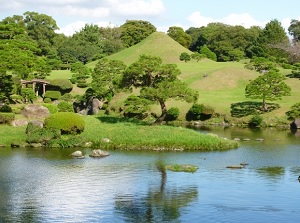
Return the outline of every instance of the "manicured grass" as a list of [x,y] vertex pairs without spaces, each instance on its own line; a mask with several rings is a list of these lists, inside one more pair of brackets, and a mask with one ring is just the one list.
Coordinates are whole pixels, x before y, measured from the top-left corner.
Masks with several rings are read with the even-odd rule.
[[12,143],[17,142],[15,143],[25,142],[26,138],[25,129],[26,131],[26,126],[20,127],[14,127],[7,125],[0,125],[0,144],[9,146]]
[[113,147],[124,149],[145,149],[172,150],[176,149],[181,150],[223,150],[235,148],[239,145],[235,142],[230,140],[223,139],[217,136],[209,134],[205,135],[190,129],[179,127],[148,125],[146,124],[130,122],[125,119],[108,116],[85,116],[86,127],[85,131],[81,135],[81,136],[92,141],[101,141],[101,139],[106,138],[110,139]]

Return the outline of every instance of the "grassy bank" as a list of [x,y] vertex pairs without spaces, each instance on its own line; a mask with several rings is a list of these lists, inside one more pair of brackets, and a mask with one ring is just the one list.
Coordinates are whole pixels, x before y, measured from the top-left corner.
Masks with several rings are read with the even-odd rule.
[[[83,144],[86,142],[92,142],[95,147],[110,149],[138,149],[173,150],[224,150],[236,148],[238,147],[238,143],[234,141],[224,139],[212,134],[201,134],[193,130],[181,127],[163,126],[152,126],[139,122],[130,121],[120,118],[108,116],[84,116],[84,118],[86,125],[84,132],[80,136]],[[0,144],[9,145],[13,142],[25,141],[25,127],[1,126],[0,137]],[[101,141],[103,138],[107,138],[111,141],[109,143]]]

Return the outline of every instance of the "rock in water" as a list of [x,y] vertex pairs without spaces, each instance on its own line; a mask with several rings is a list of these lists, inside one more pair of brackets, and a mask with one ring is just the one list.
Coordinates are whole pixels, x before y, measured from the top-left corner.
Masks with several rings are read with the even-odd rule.
[[83,158],[84,157],[82,151],[76,151],[72,153],[71,156],[75,158]]
[[92,150],[91,154],[88,156],[93,157],[105,157],[110,155],[110,153],[109,152],[98,149],[99,150]]

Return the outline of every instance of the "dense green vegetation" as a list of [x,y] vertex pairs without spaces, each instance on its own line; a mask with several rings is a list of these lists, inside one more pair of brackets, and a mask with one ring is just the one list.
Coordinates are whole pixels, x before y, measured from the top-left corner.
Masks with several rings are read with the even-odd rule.
[[[138,20],[129,20],[119,27],[102,27],[86,24],[80,31],[69,37],[55,32],[58,28],[54,19],[47,15],[34,12],[26,12],[23,14],[5,18],[0,23],[0,107],[10,109],[7,114],[1,113],[2,124],[20,118],[19,112],[26,103],[44,104],[54,115],[73,111],[94,114],[101,108],[106,115],[113,115],[119,119],[132,117],[143,120],[149,124],[158,123],[179,124],[185,121],[195,121],[207,124],[240,124],[252,126],[271,126],[282,125],[287,126],[292,119],[299,118],[298,96],[300,92],[299,83],[299,21],[293,19],[288,31],[293,38],[293,43],[288,42],[288,37],[279,21],[273,18],[264,28],[257,27],[245,28],[241,26],[231,26],[220,23],[212,23],[204,27],[191,27],[185,31],[180,27],[171,26],[166,34],[158,32],[150,22]],[[97,122],[90,123],[94,130],[109,125],[105,128],[108,134],[114,128],[114,134],[109,135],[117,148],[131,148],[139,146],[178,148],[211,149],[211,145],[218,149],[233,147],[223,140],[220,147],[214,140],[204,145],[200,141],[187,137],[186,141],[179,137],[179,141],[166,132],[173,131],[177,128],[136,125],[148,134],[147,141],[130,137],[127,142],[125,136],[120,139],[114,137],[117,132],[111,123]],[[96,140],[79,124],[74,129],[87,139]],[[45,85],[28,83],[21,87],[21,80],[30,80],[35,79],[46,79]],[[120,128],[134,135],[136,126],[126,129],[127,121]],[[96,112],[93,108],[93,99],[99,99]],[[162,131],[158,141],[153,140],[158,136],[152,134]],[[74,131],[69,125],[68,133]],[[166,134],[173,140],[165,139]],[[25,138],[19,134],[16,138]],[[65,140],[62,144],[67,145]]]

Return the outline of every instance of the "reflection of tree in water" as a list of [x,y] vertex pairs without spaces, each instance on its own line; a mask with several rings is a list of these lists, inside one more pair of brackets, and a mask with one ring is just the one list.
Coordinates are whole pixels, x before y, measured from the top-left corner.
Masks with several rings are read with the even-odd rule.
[[273,167],[262,167],[257,169],[257,172],[261,175],[266,176],[266,177],[274,179],[274,178],[278,178],[284,175],[285,173],[285,169],[282,167],[275,166]]
[[164,163],[161,160],[156,163],[157,168],[161,174],[161,180],[160,187],[155,190],[149,189],[148,193],[143,197],[136,196],[132,195],[124,196],[117,197],[115,203],[115,207],[118,212],[123,214],[123,216],[131,222],[158,222],[175,220],[180,217],[180,211],[179,209],[186,206],[195,199],[197,198],[198,192],[196,187],[180,188],[166,188],[166,172]]

